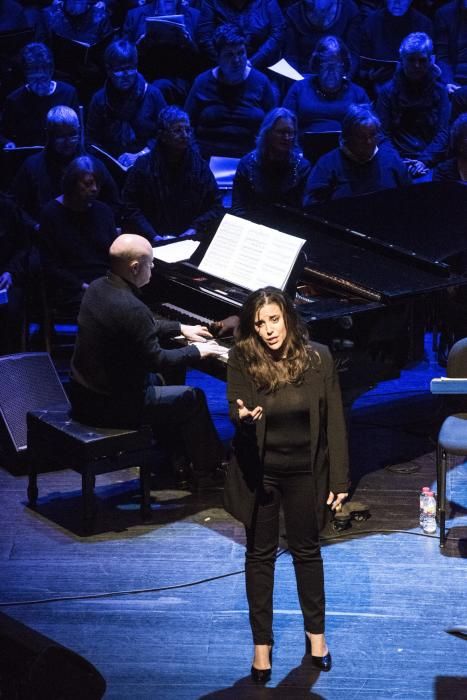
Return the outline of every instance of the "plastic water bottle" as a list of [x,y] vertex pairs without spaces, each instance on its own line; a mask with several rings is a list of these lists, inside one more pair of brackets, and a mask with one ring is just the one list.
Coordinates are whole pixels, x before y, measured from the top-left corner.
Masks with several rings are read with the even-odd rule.
[[425,507],[425,503],[426,495],[430,490],[429,486],[425,486],[421,489],[419,501],[420,501],[420,505],[419,520],[420,526],[423,530],[424,525]]
[[424,516],[423,527],[423,531],[428,534],[436,533],[436,501],[434,493],[431,490],[426,493],[424,504],[425,502]]

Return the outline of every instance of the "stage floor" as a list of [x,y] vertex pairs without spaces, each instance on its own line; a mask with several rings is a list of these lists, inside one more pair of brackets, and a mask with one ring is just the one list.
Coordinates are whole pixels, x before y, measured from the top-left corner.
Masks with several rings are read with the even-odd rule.
[[[98,477],[96,489],[99,507],[96,534],[85,538],[80,531],[80,477],[69,470],[39,477],[39,501],[36,513],[26,507],[26,477],[15,477],[0,468],[0,505],[2,516],[0,536],[0,611],[87,657],[100,671],[107,681],[106,699],[133,700],[167,700],[275,698],[279,700],[310,698],[373,700],[431,698],[453,700],[467,699],[467,640],[449,632],[455,627],[467,628],[467,464],[452,462],[448,477],[447,494],[451,504],[450,531],[445,551],[439,549],[437,536],[423,536],[418,526],[418,490],[425,485],[435,486],[435,440],[441,417],[439,400],[429,394],[429,379],[442,373],[427,349],[427,360],[404,372],[401,378],[378,386],[355,403],[351,419],[352,472],[356,498],[369,504],[372,518],[335,537],[329,530],[323,543],[327,606],[327,639],[333,655],[333,670],[321,675],[304,660],[303,624],[298,604],[292,563],[284,539],[276,569],[274,616],[275,645],[272,678],[266,689],[253,686],[249,677],[252,649],[243,579],[244,529],[222,510],[220,491],[195,495],[169,487],[166,474],[154,478],[152,525],[142,526],[139,520],[136,470]],[[189,381],[204,387],[223,440],[230,437],[223,384],[193,371]]]

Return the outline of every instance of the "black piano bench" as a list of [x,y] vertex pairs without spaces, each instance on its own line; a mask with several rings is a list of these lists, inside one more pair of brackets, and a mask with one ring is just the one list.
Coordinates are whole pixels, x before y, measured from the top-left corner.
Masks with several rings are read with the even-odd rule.
[[36,506],[38,495],[37,476],[40,472],[69,468],[81,474],[82,478],[83,523],[85,533],[89,534],[93,528],[95,511],[94,488],[96,475],[107,473],[135,466],[140,467],[141,515],[144,522],[148,522],[151,516],[150,497],[151,472],[163,456],[162,451],[155,446],[152,432],[148,425],[136,430],[89,427],[70,418],[70,406],[65,404],[46,409],[29,411],[27,415],[27,439],[29,462],[28,500],[31,507]]

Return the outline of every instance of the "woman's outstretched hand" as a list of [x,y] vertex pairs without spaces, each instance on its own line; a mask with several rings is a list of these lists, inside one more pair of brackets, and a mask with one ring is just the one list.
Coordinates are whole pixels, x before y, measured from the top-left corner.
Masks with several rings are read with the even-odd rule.
[[341,505],[348,496],[348,493],[339,493],[335,495],[331,490],[327,500],[327,505],[331,505],[331,510],[335,511],[337,509],[339,510]]
[[262,407],[258,406],[251,410],[249,410],[241,399],[237,399],[238,412],[239,420],[249,422],[254,422],[258,420],[262,417],[263,411]]

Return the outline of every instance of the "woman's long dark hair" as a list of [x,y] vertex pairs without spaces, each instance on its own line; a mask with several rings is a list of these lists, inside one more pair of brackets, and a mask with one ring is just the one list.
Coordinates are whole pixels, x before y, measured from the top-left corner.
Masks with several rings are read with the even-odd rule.
[[[266,287],[258,290],[249,295],[243,306],[241,313],[236,347],[245,365],[246,369],[257,389],[272,392],[276,390],[280,384],[285,382],[299,384],[303,381],[304,375],[312,361],[308,337],[308,330],[296,312],[292,302],[286,293],[274,287]],[[260,309],[267,304],[277,304],[281,310],[284,318],[287,334],[283,348],[283,357],[280,361],[276,360],[260,338],[255,327],[255,321]]]

